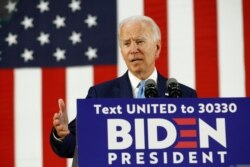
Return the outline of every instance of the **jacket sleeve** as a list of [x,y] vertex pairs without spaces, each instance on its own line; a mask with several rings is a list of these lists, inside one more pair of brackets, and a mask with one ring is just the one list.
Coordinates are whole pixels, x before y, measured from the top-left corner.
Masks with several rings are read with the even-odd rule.
[[[74,155],[76,144],[76,117],[74,120],[69,123],[69,126],[70,134],[65,137],[65,138],[60,141],[54,137],[57,135],[53,127],[50,134],[50,144],[53,150],[58,156],[66,158],[72,158]],[[88,92],[88,94],[86,98],[92,98],[97,96],[96,91],[94,88],[95,87],[91,87]]]

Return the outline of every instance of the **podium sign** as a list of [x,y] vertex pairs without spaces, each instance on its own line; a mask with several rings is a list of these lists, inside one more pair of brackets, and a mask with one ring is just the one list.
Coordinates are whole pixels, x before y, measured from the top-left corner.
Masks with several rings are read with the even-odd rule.
[[191,166],[224,167],[250,166],[250,98],[193,98],[171,99],[156,98],[154,99],[78,99],[77,104],[78,162],[79,166],[98,167],[117,166],[177,166],[184,167]]

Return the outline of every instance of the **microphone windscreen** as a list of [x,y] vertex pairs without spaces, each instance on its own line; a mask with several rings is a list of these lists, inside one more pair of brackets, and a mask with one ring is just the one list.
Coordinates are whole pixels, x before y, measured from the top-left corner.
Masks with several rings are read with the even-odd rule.
[[169,78],[167,81],[167,88],[170,84],[174,83],[178,83],[176,79],[174,78]]
[[177,98],[182,97],[182,93],[180,89],[180,85],[179,84],[175,78],[169,78],[167,81],[166,85],[167,87],[168,96],[170,97]]
[[157,86],[156,82],[152,79],[148,79],[147,81],[146,79],[145,86],[145,97],[147,98],[158,97],[158,93]]
[[148,79],[147,81],[146,79],[145,85],[148,86],[152,85],[156,86],[156,82],[152,79]]

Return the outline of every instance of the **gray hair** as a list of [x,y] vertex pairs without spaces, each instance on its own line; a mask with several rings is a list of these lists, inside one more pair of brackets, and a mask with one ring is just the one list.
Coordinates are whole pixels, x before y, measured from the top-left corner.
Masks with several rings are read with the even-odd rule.
[[147,23],[151,25],[152,33],[152,37],[154,41],[158,41],[161,40],[161,34],[160,29],[153,19],[147,16],[139,15],[137,16],[132,16],[125,19],[121,21],[118,27],[118,34],[120,37],[120,33],[122,26],[128,23],[133,23],[138,21],[142,23]]

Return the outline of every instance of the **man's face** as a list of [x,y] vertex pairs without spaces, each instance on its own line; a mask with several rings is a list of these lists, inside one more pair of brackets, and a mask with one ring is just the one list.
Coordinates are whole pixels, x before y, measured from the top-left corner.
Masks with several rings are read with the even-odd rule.
[[120,44],[121,52],[123,56],[123,58],[129,70],[130,71],[135,75],[140,78],[145,79],[147,79],[143,77],[148,77],[153,71],[155,66],[155,62],[156,58],[158,58],[160,51],[160,41],[154,41],[152,37],[152,34],[151,29],[148,24],[142,23],[129,23],[131,24],[126,24],[121,27],[120,34]]

